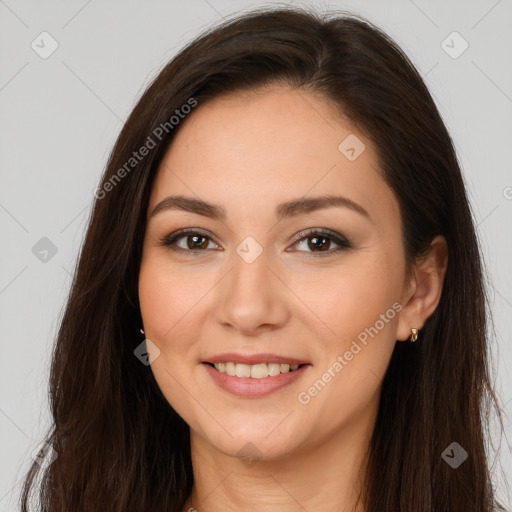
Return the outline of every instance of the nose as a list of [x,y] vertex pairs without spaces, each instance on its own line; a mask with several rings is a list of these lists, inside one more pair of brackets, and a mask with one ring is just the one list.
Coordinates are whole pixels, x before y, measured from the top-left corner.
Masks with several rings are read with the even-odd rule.
[[270,266],[265,251],[254,260],[249,263],[236,253],[233,255],[231,269],[226,277],[219,283],[216,300],[217,307],[216,312],[217,320],[223,327],[247,336],[254,336],[268,330],[272,330],[283,327],[289,319],[290,315],[288,304],[290,300],[290,292],[284,284],[275,269]]

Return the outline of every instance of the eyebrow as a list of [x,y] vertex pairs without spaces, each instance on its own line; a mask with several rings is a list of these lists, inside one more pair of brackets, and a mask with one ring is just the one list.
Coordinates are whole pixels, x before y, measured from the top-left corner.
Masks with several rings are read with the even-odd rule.
[[[331,207],[344,207],[358,213],[372,221],[368,212],[361,206],[350,199],[342,196],[324,195],[316,197],[295,199],[278,205],[276,208],[276,217],[278,221],[299,215],[303,215],[314,211]],[[201,215],[209,218],[221,220],[226,220],[227,214],[225,208],[219,205],[212,204],[200,199],[178,195],[174,195],[165,198],[155,206],[149,216],[150,219],[158,213],[165,210],[180,210]]]

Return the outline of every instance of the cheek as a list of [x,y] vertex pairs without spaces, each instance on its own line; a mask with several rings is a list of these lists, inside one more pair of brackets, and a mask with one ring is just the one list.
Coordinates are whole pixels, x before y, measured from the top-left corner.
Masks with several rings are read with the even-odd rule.
[[[200,301],[209,288],[209,283],[204,273],[198,273],[189,272],[186,277],[179,271],[177,266],[172,266],[163,258],[156,256],[142,261],[139,279],[139,298],[142,316],[148,337],[153,337],[162,351],[173,348],[178,349],[187,343],[183,333],[190,333],[191,324],[190,317],[200,314],[201,308]],[[183,341],[176,345],[178,339]]]
[[296,283],[296,294],[308,307],[311,314],[311,321],[327,334],[324,341],[328,344],[334,342],[334,346],[340,348],[378,321],[381,314],[387,316],[386,320],[391,319],[383,330],[387,331],[395,316],[395,310],[389,311],[399,295],[397,283],[399,279],[398,271],[384,261],[377,261],[372,256],[365,261],[361,259],[354,265],[350,264],[330,269],[322,273],[316,273],[315,279],[302,280]]
[[139,300],[146,336],[159,348],[159,355],[152,361],[151,370],[156,382],[169,404],[183,417],[187,417],[190,406],[187,402],[186,386],[192,366],[196,364],[197,355],[194,351],[194,340],[198,338],[197,328],[202,323],[196,319],[201,310],[198,302],[205,291],[198,288],[199,282],[195,283],[189,279],[184,279],[183,275],[169,266],[168,262],[155,255],[142,260],[139,277]]
[[321,409],[335,403],[343,404],[343,409],[349,415],[368,404],[375,396],[384,375],[396,341],[396,327],[400,305],[397,300],[400,280],[400,266],[374,253],[359,259],[357,263],[328,273],[325,278],[316,279],[316,286],[302,284],[299,292],[302,299],[313,311],[316,324],[320,325],[325,335],[318,336],[316,342],[323,347],[316,351],[321,358],[309,385],[313,385],[312,393],[319,397],[315,399]]
[[177,300],[175,283],[169,280],[167,275],[159,270],[159,267],[150,262],[146,263],[142,262],[139,280],[139,298],[141,311],[147,337],[155,341],[162,349],[162,343],[166,340],[167,333],[174,323],[174,319],[179,312],[180,302]]

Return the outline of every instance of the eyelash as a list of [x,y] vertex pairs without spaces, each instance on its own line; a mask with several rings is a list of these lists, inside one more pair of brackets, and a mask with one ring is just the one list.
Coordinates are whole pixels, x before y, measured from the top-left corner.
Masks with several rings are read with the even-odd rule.
[[[343,250],[350,249],[352,246],[348,240],[343,236],[331,230],[320,228],[310,228],[295,235],[293,246],[305,239],[319,237],[330,239],[340,247],[323,252],[299,251],[308,253],[314,258],[328,256]],[[198,235],[211,240],[211,237],[205,233],[192,228],[186,228],[170,234],[160,240],[160,245],[168,247],[171,250],[182,254],[186,254],[190,256],[204,251],[207,249],[184,249],[172,245],[182,238],[186,238],[192,235]]]

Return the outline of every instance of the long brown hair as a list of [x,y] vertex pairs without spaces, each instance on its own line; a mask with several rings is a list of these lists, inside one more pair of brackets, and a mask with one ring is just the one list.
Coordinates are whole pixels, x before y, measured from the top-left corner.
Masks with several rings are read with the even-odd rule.
[[[383,31],[356,15],[339,11],[321,15],[305,8],[266,8],[239,15],[202,34],[176,55],[149,85],[126,122],[111,153],[98,191],[53,352],[50,381],[52,427],[46,438],[58,457],[44,470],[35,461],[27,474],[21,500],[23,512],[29,511],[29,497],[37,476],[41,474],[38,509],[42,512],[181,511],[193,485],[188,426],[173,409],[158,388],[149,366],[143,365],[133,352],[145,337],[138,332],[142,324],[138,300],[138,278],[148,202],[157,169],[185,114],[209,99],[231,91],[252,90],[277,82],[324,96],[376,144],[381,173],[396,196],[402,217],[407,268],[428,249],[430,241],[439,233],[446,238],[450,255],[440,303],[421,331],[418,343],[397,343],[384,379],[378,415],[368,454],[369,460],[364,500],[366,512],[487,512],[503,509],[495,500],[485,446],[490,407],[500,410],[490,382],[488,358],[488,301],[475,225],[452,141],[426,85],[404,52]],[[442,459],[442,452],[455,441],[469,454],[467,460],[455,470]],[[133,154],[145,145],[148,149],[144,157],[133,161]]]

